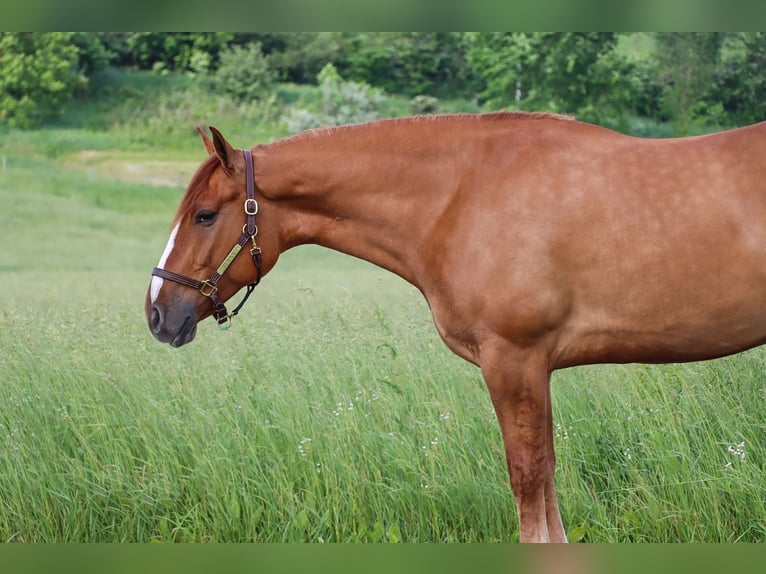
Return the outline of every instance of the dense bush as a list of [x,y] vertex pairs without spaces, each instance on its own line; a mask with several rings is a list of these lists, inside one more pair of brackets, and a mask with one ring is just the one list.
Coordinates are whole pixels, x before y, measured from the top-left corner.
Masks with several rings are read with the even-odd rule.
[[321,89],[321,98],[315,111],[299,108],[292,108],[284,118],[290,132],[296,132],[317,127],[360,123],[379,118],[379,107],[383,99],[383,92],[364,83],[343,80],[332,64],[327,64],[318,75],[317,79]]
[[433,114],[439,112],[439,101],[437,97],[423,95],[422,94],[416,96],[410,100],[410,112],[415,115],[422,114]]
[[234,46],[223,51],[220,56],[220,65],[213,75],[214,84],[217,89],[233,97],[236,101],[243,102],[262,99],[269,95],[273,89],[274,76],[267,59],[263,54],[259,43],[253,43],[246,46]]

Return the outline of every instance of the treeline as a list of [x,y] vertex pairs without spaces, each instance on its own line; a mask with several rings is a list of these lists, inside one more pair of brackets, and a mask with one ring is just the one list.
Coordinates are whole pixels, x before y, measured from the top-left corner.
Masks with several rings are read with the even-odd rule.
[[615,126],[636,117],[674,124],[675,132],[683,135],[699,124],[733,125],[766,120],[766,33],[402,33],[135,33],[0,33],[0,122],[18,126],[36,125],[62,109],[68,99],[86,94],[92,74],[108,66],[187,74],[214,80],[213,85],[239,98],[259,98],[277,82],[316,83],[318,74],[329,62],[343,79],[408,97],[425,96],[442,99],[469,99],[487,109],[513,108],[571,113],[582,119]]

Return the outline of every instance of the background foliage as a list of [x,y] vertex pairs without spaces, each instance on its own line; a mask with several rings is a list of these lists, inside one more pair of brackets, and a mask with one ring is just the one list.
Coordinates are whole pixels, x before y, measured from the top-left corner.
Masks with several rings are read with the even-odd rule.
[[341,125],[355,123],[360,123],[378,118],[380,114],[379,109],[383,99],[382,92],[364,83],[343,80],[333,65],[328,63],[320,72],[317,77],[321,93],[321,97],[314,112],[301,108],[292,108],[285,118],[289,131],[293,132],[331,125]]
[[[669,124],[669,135],[759,121],[766,115],[766,78],[763,72],[766,61],[766,33],[368,33],[204,33],[104,33],[0,33],[0,122],[25,127],[42,124],[61,114],[66,102],[76,97],[87,97],[95,75],[108,66],[121,68],[188,75],[239,103],[269,98],[280,84],[318,86],[318,73],[329,63],[345,81],[409,98],[421,96],[463,102],[462,108],[475,110],[508,108],[558,111],[626,131],[641,131],[648,122]],[[411,109],[441,109],[432,105]]]
[[41,121],[49,114],[59,111],[64,103],[80,88],[86,84],[86,77],[78,68],[81,47],[72,43],[73,33],[1,33],[0,38],[0,119],[7,118],[11,126],[26,127]]
[[219,91],[230,94],[235,100],[242,102],[266,98],[271,91],[274,78],[274,74],[262,52],[260,43],[256,42],[245,46],[235,45],[224,49],[220,57],[220,64],[213,74],[214,84]]

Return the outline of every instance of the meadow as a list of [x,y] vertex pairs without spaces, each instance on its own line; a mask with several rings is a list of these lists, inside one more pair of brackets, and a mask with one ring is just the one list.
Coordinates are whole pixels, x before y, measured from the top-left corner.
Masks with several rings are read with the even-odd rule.
[[[165,244],[170,222],[186,182],[204,153],[193,129],[197,118],[172,116],[174,130],[129,119],[109,123],[0,134],[0,155],[7,158],[0,185],[0,540],[20,542],[246,542],[489,542],[518,540],[515,512],[499,431],[479,370],[452,355],[439,340],[421,296],[401,279],[363,262],[316,247],[304,247],[286,253],[227,332],[203,322],[195,342],[178,350],[155,342],[146,327],[142,308],[150,272]],[[763,348],[705,363],[662,366],[590,366],[554,373],[553,387],[559,500],[570,540],[586,542],[758,542],[766,539],[766,383]],[[232,115],[209,101],[212,124],[232,127],[234,145],[250,145],[281,134],[255,120],[249,136]]]

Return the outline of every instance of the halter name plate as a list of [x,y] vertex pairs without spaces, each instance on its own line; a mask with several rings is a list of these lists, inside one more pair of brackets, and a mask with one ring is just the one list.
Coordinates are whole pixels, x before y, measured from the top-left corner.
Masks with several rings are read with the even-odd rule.
[[242,248],[242,246],[238,243],[234,245],[234,246],[229,253],[221,263],[216,271],[219,275],[223,275],[224,273],[237,256]]

